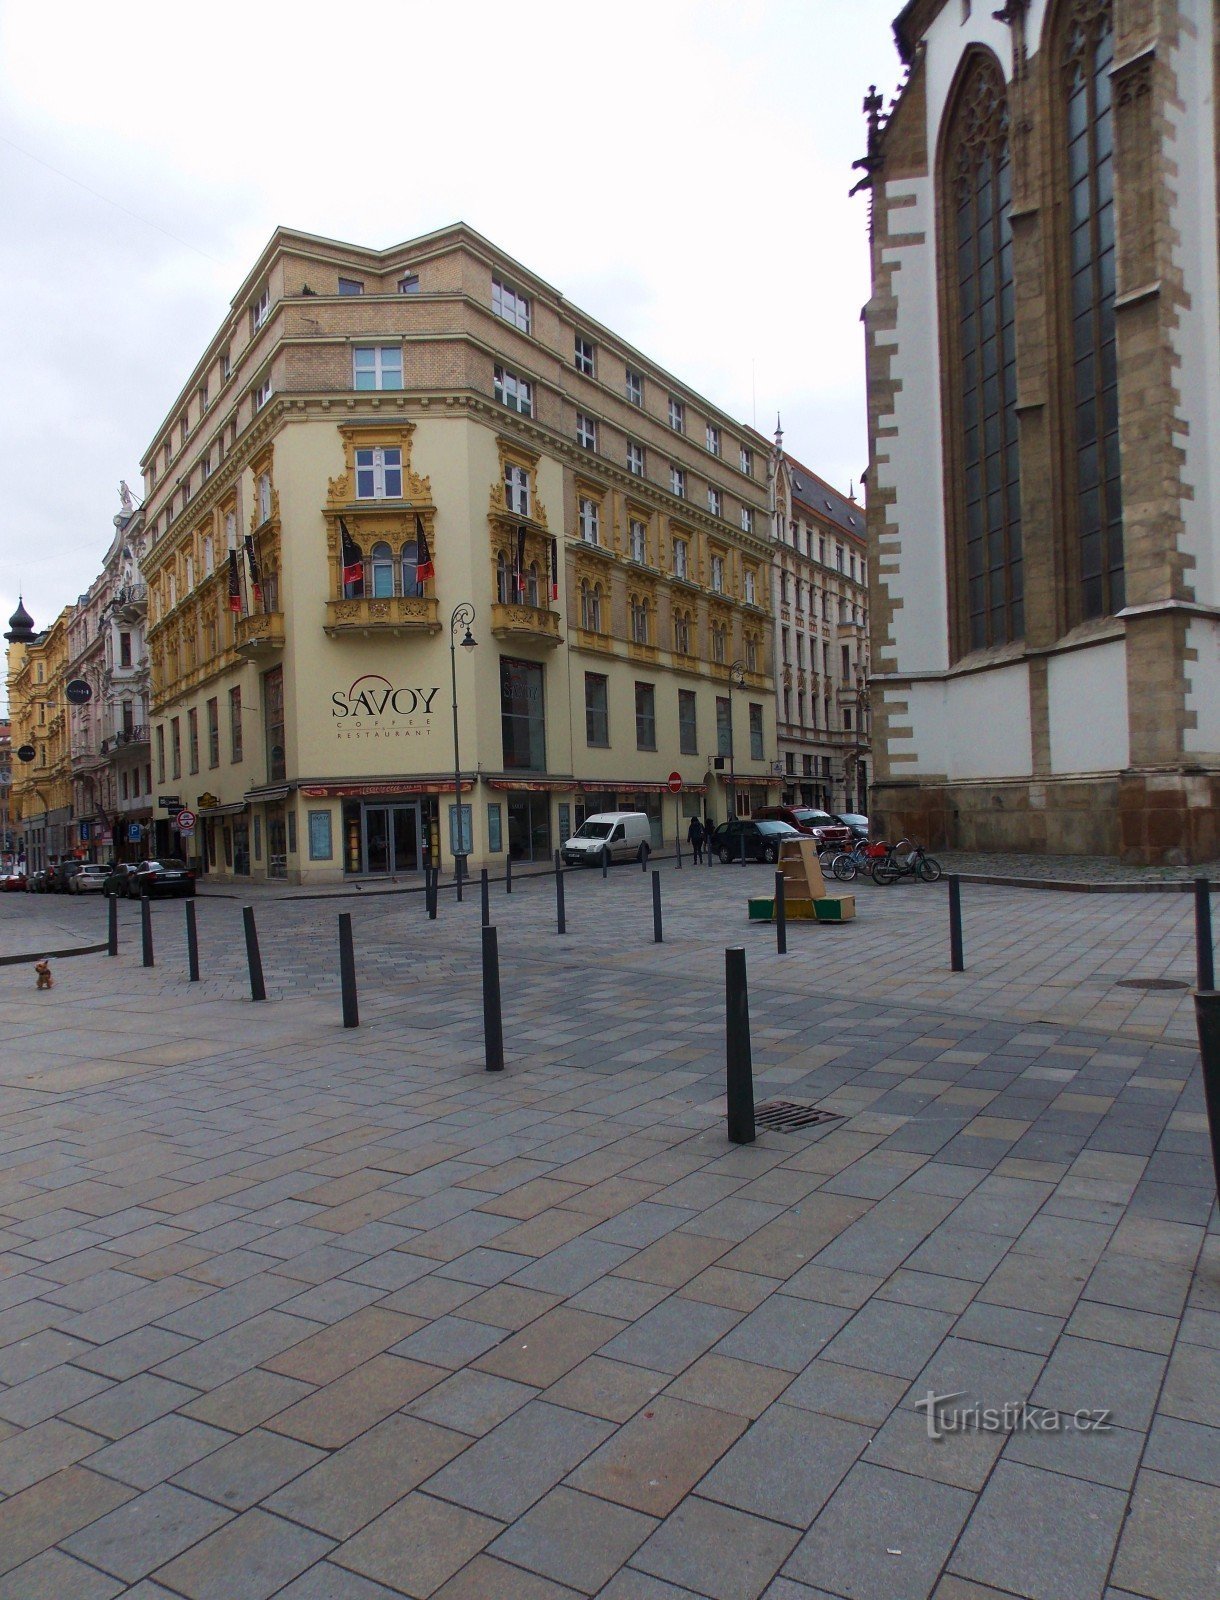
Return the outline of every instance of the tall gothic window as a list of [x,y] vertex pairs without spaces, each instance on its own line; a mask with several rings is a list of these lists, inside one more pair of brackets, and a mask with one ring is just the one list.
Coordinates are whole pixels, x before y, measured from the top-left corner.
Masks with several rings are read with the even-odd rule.
[[1013,263],[1010,225],[1011,179],[1007,101],[1002,71],[992,56],[979,54],[969,61],[958,92],[945,146],[943,175],[950,304],[948,321],[951,349],[949,376],[953,418],[954,544],[959,649],[964,652],[1015,641],[1024,635],[1024,595],[1016,395]]
[[1124,558],[1120,476],[1115,321],[1115,245],[1110,68],[1113,62],[1112,0],[1076,0],[1068,15],[1063,45],[1064,135],[1066,143],[1067,213],[1072,375],[1068,398],[1074,449],[1074,521],[1080,616],[1085,619],[1115,613],[1125,604]]

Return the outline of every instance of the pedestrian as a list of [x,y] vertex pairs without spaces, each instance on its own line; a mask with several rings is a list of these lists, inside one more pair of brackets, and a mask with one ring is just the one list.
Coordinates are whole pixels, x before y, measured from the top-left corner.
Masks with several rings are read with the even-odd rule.
[[688,829],[688,841],[692,847],[694,863],[698,865],[702,863],[705,840],[705,829],[698,815],[692,815]]

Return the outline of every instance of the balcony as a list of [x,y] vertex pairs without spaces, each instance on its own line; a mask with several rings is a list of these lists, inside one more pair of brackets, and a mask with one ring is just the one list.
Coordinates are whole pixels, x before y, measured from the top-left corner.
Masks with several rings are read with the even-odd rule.
[[559,630],[559,613],[552,609],[517,603],[492,603],[491,630],[496,637],[553,647],[562,642]]
[[149,728],[145,725],[133,725],[124,728],[115,733],[108,742],[112,749],[150,744]]
[[[366,597],[326,601],[325,631],[332,636],[360,635],[369,636],[432,634],[441,631],[437,598],[428,596]],[[283,642],[283,616],[279,619],[281,647]]]
[[283,612],[255,613],[237,618],[235,626],[235,648],[238,654],[250,659],[256,659],[269,656],[283,649],[285,641],[285,628]]

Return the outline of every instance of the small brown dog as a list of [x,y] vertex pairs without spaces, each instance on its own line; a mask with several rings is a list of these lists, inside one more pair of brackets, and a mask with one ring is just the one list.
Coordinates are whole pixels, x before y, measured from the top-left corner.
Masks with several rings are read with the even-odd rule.
[[35,963],[34,969],[37,975],[36,986],[37,990],[52,989],[54,981],[49,962],[45,958]]

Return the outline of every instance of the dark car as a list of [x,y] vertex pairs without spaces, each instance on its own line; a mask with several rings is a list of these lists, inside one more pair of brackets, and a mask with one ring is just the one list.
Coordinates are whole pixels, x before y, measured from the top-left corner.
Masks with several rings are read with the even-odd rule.
[[132,879],[135,869],[135,864],[121,861],[111,867],[103,886],[103,893],[109,896],[130,897],[132,893]]
[[780,820],[764,819],[757,821],[750,819],[730,819],[716,827],[712,836],[711,848],[723,863],[739,861],[743,853],[748,861],[777,862],[781,840],[787,837],[800,837],[799,830]]
[[165,895],[194,896],[196,889],[195,873],[182,858],[164,857],[157,860],[144,860],[137,864],[131,873],[128,893],[134,897]]
[[817,808],[802,806],[786,806],[780,805],[763,808],[756,813],[756,818],[783,821],[801,833],[816,839],[820,849],[824,846],[848,846],[851,839],[851,830],[830,814]]
[[869,820],[866,815],[848,812],[835,814],[835,820],[850,829],[853,839],[858,840],[867,840],[869,836]]
[[30,893],[43,893],[47,892],[48,869],[39,869],[28,874],[26,884],[26,891]]
[[48,892],[59,893],[68,893],[71,881],[81,870],[84,863],[74,860],[58,862],[48,870],[46,887]]

